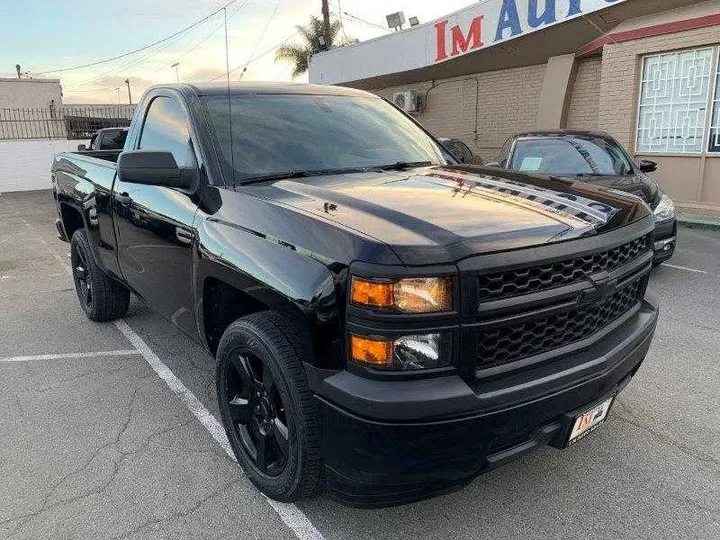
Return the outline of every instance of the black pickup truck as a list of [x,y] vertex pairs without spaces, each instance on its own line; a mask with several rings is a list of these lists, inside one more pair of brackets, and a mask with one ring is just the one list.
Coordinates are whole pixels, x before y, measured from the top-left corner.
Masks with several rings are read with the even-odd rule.
[[409,502],[462,487],[478,475],[545,444],[563,449],[588,435],[605,420],[616,395],[627,385],[645,358],[657,322],[657,304],[646,292],[653,256],[653,215],[643,201],[598,185],[459,164],[418,123],[382,99],[364,92],[336,87],[255,84],[224,86],[182,84],[154,87],[145,94],[130,127],[124,152],[101,157],[66,152],[55,157],[52,174],[60,237],[70,241],[73,274],[80,304],[89,318],[101,322],[125,316],[131,291],[217,358],[217,397],[229,440],[246,474],[266,495],[282,501],[295,501],[324,489],[344,504],[369,507]]

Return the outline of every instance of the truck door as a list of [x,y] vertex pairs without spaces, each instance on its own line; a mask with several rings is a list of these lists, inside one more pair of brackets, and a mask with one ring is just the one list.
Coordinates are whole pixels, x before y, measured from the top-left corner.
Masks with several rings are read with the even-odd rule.
[[[192,267],[193,220],[198,207],[191,196],[177,189],[123,182],[117,178],[114,190],[114,212],[118,245],[118,259],[121,272],[133,292],[191,336],[197,336],[193,306]],[[157,95],[151,98],[139,135],[132,148],[171,151],[179,167],[193,166],[197,163],[191,142],[188,119],[180,102],[173,95]]]

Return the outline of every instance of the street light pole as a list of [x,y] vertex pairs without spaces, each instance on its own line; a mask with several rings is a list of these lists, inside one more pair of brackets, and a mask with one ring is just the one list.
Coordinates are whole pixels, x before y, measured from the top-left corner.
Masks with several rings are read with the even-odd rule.
[[174,68],[176,73],[176,82],[179,83],[179,62],[176,62],[171,65],[171,68]]
[[126,78],[124,82],[127,85],[128,95],[129,104],[132,105],[132,97],[130,83],[129,78]]
[[120,93],[120,87],[116,87],[115,89],[117,92],[117,96],[118,104],[122,103],[121,102]]

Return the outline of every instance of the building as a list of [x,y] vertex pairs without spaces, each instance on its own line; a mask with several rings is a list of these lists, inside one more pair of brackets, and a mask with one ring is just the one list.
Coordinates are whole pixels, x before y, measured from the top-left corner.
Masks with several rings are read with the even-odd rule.
[[597,129],[612,133],[637,159],[653,159],[660,164],[653,177],[685,212],[720,216],[720,0],[702,2],[687,0],[488,0],[425,24],[348,47],[338,48],[311,57],[310,82],[345,85],[370,90],[388,99],[401,92],[415,92],[418,100],[417,119],[437,136],[460,138],[485,159],[494,161],[509,134],[539,128]]
[[51,106],[58,107],[62,105],[62,90],[59,79],[40,79],[18,78],[0,78],[0,109],[34,109],[47,108]]

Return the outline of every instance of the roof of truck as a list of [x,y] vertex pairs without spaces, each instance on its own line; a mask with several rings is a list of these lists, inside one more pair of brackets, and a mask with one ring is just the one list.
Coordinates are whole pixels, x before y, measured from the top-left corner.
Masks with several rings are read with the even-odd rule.
[[[327,95],[362,96],[373,95],[364,91],[339,86],[319,85],[297,83],[279,82],[230,82],[229,87],[230,94],[304,94]],[[190,88],[199,96],[227,95],[228,91],[228,85],[225,81],[215,83],[198,83],[161,85],[165,88],[175,88],[179,90]]]

